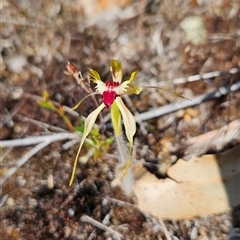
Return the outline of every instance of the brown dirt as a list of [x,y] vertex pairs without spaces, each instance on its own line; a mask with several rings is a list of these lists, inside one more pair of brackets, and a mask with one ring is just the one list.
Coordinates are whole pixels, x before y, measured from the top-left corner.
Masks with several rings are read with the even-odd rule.
[[[173,79],[213,71],[227,71],[233,68],[240,68],[240,4],[238,0],[232,1],[172,1],[145,0],[137,1],[120,1],[120,6],[124,7],[116,18],[112,6],[107,6],[106,1],[99,1],[96,11],[88,11],[88,7],[79,1],[42,1],[31,3],[27,1],[4,1],[2,6],[1,43],[1,110],[1,140],[7,140],[39,135],[48,132],[43,127],[22,117],[25,117],[67,130],[66,124],[59,115],[47,109],[43,109],[33,97],[40,96],[44,90],[48,90],[51,100],[70,107],[74,105],[87,94],[76,84],[74,79],[64,74],[68,60],[73,61],[85,76],[89,68],[96,69],[104,79],[109,78],[109,59],[116,58],[122,62],[124,69],[124,77],[128,77],[133,70],[140,69],[137,80],[140,85],[160,84],[168,89],[179,92],[190,98],[215,90],[220,86],[230,86],[239,81],[240,73],[233,74],[227,73],[217,78],[178,85],[172,85]],[[126,197],[118,188],[112,189],[110,185],[114,175],[115,161],[102,152],[98,158],[90,159],[88,163],[78,165],[75,183],[72,188],[68,186],[71,168],[77,149],[76,145],[67,150],[62,149],[63,142],[57,142],[41,150],[11,177],[5,183],[2,189],[2,195],[9,194],[8,199],[1,209],[1,239],[116,239],[111,234],[79,219],[85,214],[100,222],[109,217],[108,226],[122,234],[125,239],[166,239],[163,233],[158,230],[152,218],[148,217],[132,206],[116,204],[112,199],[118,199],[128,203],[134,203],[136,199]],[[136,136],[136,157],[143,157],[142,149],[146,149],[144,156],[147,161],[169,161],[168,144],[174,145],[183,142],[187,139],[221,127],[240,117],[240,92],[236,91],[217,99],[208,101],[191,108],[147,121],[145,126],[146,134],[139,127]],[[231,218],[231,211],[218,215],[181,221],[165,221],[166,227],[177,239],[225,239],[232,227],[240,227],[239,208],[236,208]],[[138,112],[143,112],[179,100],[154,88],[130,99]],[[197,45],[188,40],[179,23],[188,16],[200,16],[207,32],[205,40]],[[1,175],[31,148],[29,147],[18,147],[9,152],[2,148]],[[77,111],[82,116],[87,116],[96,106],[90,101],[85,101]],[[112,136],[111,129],[104,128],[102,138]],[[73,125],[78,125],[79,118],[68,115]],[[232,142],[222,147],[221,151],[235,146],[238,142]],[[47,181],[51,175],[54,179],[54,187],[50,188]],[[125,9],[133,10],[134,14],[128,18]],[[95,21],[95,13],[100,15],[99,19]],[[104,22],[106,16],[113,19]],[[159,159],[160,156],[168,156],[164,159]],[[110,152],[114,152],[113,145]]]

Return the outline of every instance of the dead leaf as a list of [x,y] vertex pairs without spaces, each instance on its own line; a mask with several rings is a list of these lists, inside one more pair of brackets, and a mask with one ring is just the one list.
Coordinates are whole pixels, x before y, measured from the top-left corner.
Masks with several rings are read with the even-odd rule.
[[189,160],[193,155],[198,156],[205,154],[206,152],[210,150],[214,151],[220,151],[225,146],[230,143],[234,140],[238,140],[239,142],[240,132],[240,119],[239,121],[238,119],[233,121],[221,128],[220,129],[214,130],[190,139],[185,142],[178,145],[171,149],[171,152],[184,152],[184,159]]
[[176,164],[169,168],[168,173],[169,178],[165,179],[158,179],[152,174],[147,172],[137,180],[134,187],[134,191],[138,200],[138,205],[140,209],[153,215],[159,218],[170,219],[185,219],[212,214],[220,213],[225,211],[231,207],[238,205],[240,202],[240,145],[224,153],[213,155],[204,155],[201,157],[194,157],[188,161],[179,160]]

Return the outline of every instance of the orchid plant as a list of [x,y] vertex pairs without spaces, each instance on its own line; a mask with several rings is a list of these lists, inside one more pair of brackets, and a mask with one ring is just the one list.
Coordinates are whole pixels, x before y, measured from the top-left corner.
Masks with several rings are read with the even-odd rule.
[[[121,179],[125,177],[129,169],[131,161],[130,159],[133,147],[133,138],[135,134],[136,130],[136,123],[133,115],[125,105],[121,97],[125,94],[138,94],[143,91],[151,87],[161,89],[168,92],[167,90],[162,88],[150,86],[142,87],[131,87],[131,83],[135,78],[138,71],[133,72],[128,80],[122,82],[123,71],[122,70],[122,66],[120,62],[114,59],[110,61],[110,69],[112,76],[112,81],[103,82],[98,72],[92,69],[89,69],[90,74],[90,80],[96,84],[96,91],[88,95],[79,102],[73,109],[76,109],[81,103],[84,100],[91,95],[96,94],[102,95],[102,102],[93,112],[89,114],[85,121],[84,129],[79,147],[74,163],[69,185],[71,186],[73,182],[79,156],[84,142],[94,125],[97,118],[101,111],[105,108],[109,109],[111,113],[111,119],[116,139],[118,139],[117,142],[121,142],[119,140],[122,136],[122,119],[125,129],[126,136],[129,143],[129,150],[127,155],[127,159],[121,159],[122,163],[124,164],[120,167],[124,169]],[[67,68],[69,75],[73,75],[77,80],[81,74],[72,63],[68,63]],[[122,152],[121,146],[119,150],[120,154],[120,158],[126,158],[126,154]],[[184,98],[183,96],[175,93],[169,92],[177,96]]]

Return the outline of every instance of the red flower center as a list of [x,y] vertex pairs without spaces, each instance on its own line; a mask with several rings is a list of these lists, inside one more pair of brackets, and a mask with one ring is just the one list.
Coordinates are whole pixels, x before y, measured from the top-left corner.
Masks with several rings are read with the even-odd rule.
[[107,88],[110,89],[112,89],[120,85],[120,83],[118,82],[110,81],[106,81],[106,83],[105,83]]
[[105,91],[103,93],[103,101],[106,107],[109,108],[116,98],[118,96],[115,91],[109,90]]

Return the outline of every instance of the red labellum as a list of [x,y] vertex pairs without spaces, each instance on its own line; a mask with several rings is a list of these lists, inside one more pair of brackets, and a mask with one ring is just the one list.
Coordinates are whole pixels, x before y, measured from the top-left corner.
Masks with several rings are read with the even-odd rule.
[[118,96],[116,92],[115,91],[107,90],[108,91],[104,91],[103,94],[103,102],[107,108],[109,108],[116,98]]

